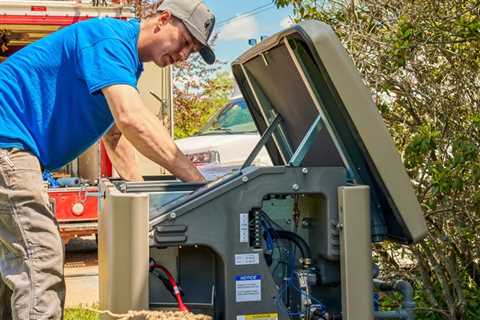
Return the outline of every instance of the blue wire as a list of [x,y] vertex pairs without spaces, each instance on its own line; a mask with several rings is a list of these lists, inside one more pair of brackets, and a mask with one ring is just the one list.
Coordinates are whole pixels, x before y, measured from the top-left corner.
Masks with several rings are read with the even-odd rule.
[[[286,285],[284,284],[285,274],[286,273],[282,273],[281,282],[281,284],[278,291],[277,290],[276,303],[277,309],[281,310],[281,309],[286,311],[290,317],[291,313],[283,302],[283,295],[288,288],[289,282],[291,281],[291,277],[289,277]],[[291,262],[291,256],[291,251],[289,251],[289,255],[287,261]],[[291,276],[292,274],[293,276],[293,270],[292,272]],[[277,241],[276,239],[275,242]]]
[[260,221],[266,235],[267,250],[271,253],[273,253],[273,240],[270,233],[270,230],[267,225],[263,219],[260,220],[262,221]]
[[296,286],[294,285],[296,284],[291,284],[291,285],[295,290],[301,294],[306,296],[311,299],[318,304],[321,305],[322,309],[321,307],[322,312],[325,312],[326,310],[326,309],[322,302],[317,299],[310,294],[307,294],[302,290]]
[[[287,285],[284,285],[284,283],[282,280],[282,284],[278,292],[276,301],[277,307],[283,306],[287,312],[289,316],[299,316],[304,313],[298,312],[293,312],[289,311],[283,303],[279,305],[280,299],[283,299],[283,294],[289,287],[293,287],[296,291],[302,295],[306,296],[316,303],[320,305],[320,311],[325,314],[326,308],[324,304],[310,294],[307,293],[296,286],[293,281],[293,277],[295,270],[295,252],[289,251],[290,268],[291,268],[290,276],[288,278]],[[283,281],[283,276],[282,279]]]
[[284,283],[284,276],[282,276],[282,284],[280,287],[278,293],[277,291],[276,304],[278,309],[285,309],[285,310],[289,316],[299,316],[303,314],[304,313],[298,312],[293,312],[287,309],[284,303],[279,304],[281,303],[283,299],[283,295],[288,289],[291,284],[293,278],[292,278],[295,271],[295,255],[290,251],[289,250],[289,255],[290,265],[291,271],[285,286]]
[[[320,305],[320,309],[322,313],[326,313],[326,308],[324,304],[310,294],[308,294],[304,291],[299,288],[292,282],[294,273],[296,269],[295,267],[296,249],[294,246],[292,251],[291,247],[288,252],[288,257],[287,261],[290,261],[290,269],[291,271],[285,286],[284,278],[285,280],[285,273],[282,274],[281,284],[277,293],[276,299],[276,304],[278,309],[285,309],[285,310],[289,316],[300,316],[304,314],[300,312],[293,312],[289,310],[283,302],[283,294],[287,291],[289,287],[293,287],[297,292],[308,297],[313,301]],[[275,227],[274,229],[271,218],[264,212],[262,212],[261,221],[262,226],[265,230],[266,236],[266,244],[267,250],[271,250],[273,255],[273,251],[274,245],[278,240],[273,240],[272,235],[275,231]],[[279,264],[277,264],[276,269]]]
[[324,304],[310,294],[308,294],[304,291],[299,288],[293,283],[292,278],[288,278],[290,279],[287,282],[287,286],[282,285],[281,290],[278,291],[277,299],[276,303],[278,307],[282,306],[283,305],[288,314],[290,316],[295,316],[302,315],[302,313],[300,312],[290,312],[284,305],[284,304],[279,304],[280,300],[279,301],[278,296],[282,296],[284,292],[289,288],[287,287],[293,287],[296,291],[302,295],[306,296],[311,299],[319,305],[320,305],[320,310],[323,314],[324,313],[326,312],[326,308]]
[[284,309],[289,315],[289,311],[286,307],[282,300],[283,300],[283,295],[284,291],[288,288],[288,286],[284,286],[283,280],[282,279],[282,283],[278,291],[277,290],[277,295],[275,299],[276,301],[277,309]]

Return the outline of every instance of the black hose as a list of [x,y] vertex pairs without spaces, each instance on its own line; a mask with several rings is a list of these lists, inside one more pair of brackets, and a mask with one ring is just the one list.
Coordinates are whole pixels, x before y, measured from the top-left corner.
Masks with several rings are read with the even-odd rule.
[[275,230],[275,231],[271,233],[272,238],[275,239],[281,239],[290,241],[294,243],[300,250],[303,259],[311,259],[311,252],[310,248],[305,240],[295,233],[289,231],[283,230]]

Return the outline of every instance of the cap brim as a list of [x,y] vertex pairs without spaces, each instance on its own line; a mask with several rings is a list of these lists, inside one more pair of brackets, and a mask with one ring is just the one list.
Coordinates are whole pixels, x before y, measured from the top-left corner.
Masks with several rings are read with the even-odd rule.
[[208,46],[205,46],[199,50],[199,53],[205,62],[210,65],[215,63],[216,59],[215,53],[213,51],[211,47],[207,45]]
[[205,38],[201,32],[193,25],[187,20],[182,20],[185,26],[192,36],[199,42],[203,45],[204,45],[199,51],[199,53],[207,64],[212,64],[216,61],[216,57],[215,54],[212,49],[208,44]]

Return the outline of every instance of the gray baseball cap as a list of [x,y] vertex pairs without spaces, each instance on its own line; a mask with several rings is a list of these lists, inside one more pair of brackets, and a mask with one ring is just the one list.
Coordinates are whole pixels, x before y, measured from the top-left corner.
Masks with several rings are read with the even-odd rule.
[[209,45],[208,42],[213,30],[215,22],[215,16],[201,0],[164,0],[157,10],[157,12],[162,11],[170,11],[172,15],[181,20],[194,38],[204,46],[198,51],[206,63],[213,64],[216,60],[215,55],[212,49]]

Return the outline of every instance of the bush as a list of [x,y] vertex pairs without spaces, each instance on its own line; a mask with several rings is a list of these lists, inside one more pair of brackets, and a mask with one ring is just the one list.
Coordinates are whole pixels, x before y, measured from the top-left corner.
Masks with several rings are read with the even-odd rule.
[[[425,240],[414,246],[401,246],[391,243],[375,245],[385,276],[408,277],[417,287],[418,318],[423,319],[480,319],[479,303],[480,299],[480,106],[479,92],[480,80],[480,4],[473,0],[436,1],[368,0],[350,1],[276,0],[278,6],[293,5],[295,20],[318,19],[331,25],[343,42],[371,90],[404,161],[427,219],[429,232]],[[411,268],[402,269],[402,261],[413,261]]]

